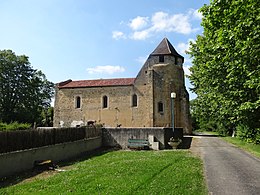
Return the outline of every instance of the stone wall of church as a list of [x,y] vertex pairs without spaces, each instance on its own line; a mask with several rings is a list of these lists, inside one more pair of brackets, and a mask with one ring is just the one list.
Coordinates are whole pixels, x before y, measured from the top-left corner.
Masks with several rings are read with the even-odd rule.
[[[166,37],[150,55],[138,74],[133,84],[128,86],[115,86],[76,88],[56,88],[56,93],[54,111],[54,126],[61,127],[59,126],[69,127],[86,125],[90,120],[108,127],[171,127],[172,110],[171,97],[172,92],[176,92],[176,97],[174,100],[174,118],[175,127],[182,127],[186,134],[191,134],[191,123],[189,111],[189,96],[185,87],[183,66],[182,68],[184,58],[177,53]],[[103,96],[107,96],[107,107],[104,108],[103,101]],[[133,105],[133,95],[137,95],[137,105]]]
[[[145,85],[127,86],[105,87],[82,88],[68,89],[56,89],[55,107],[54,114],[54,126],[78,126],[86,125],[88,121],[96,121],[96,123],[101,124],[107,127],[115,127],[119,125],[123,127],[143,127],[152,126],[149,112],[151,103],[151,97],[149,93],[150,84]],[[107,108],[103,108],[102,102],[103,96],[108,96],[108,104]],[[137,106],[133,107],[132,104],[132,97],[135,93],[137,96]],[[80,108],[76,108],[76,97],[80,97],[81,102],[80,104]]]
[[[154,106],[154,126],[167,127],[172,127],[171,114],[171,108],[172,110],[171,101],[171,92],[176,92],[176,97],[174,100],[174,119],[175,127],[181,127],[184,129],[184,133],[189,134],[191,133],[191,129],[189,111],[189,97],[185,87],[184,72],[181,64],[175,64],[174,56],[165,56],[165,62],[161,63],[157,62],[159,56],[151,56],[151,60],[156,62],[152,67],[154,76],[153,81],[154,85],[153,89],[154,93],[153,92]],[[163,107],[163,111],[159,111],[159,103],[162,103]]]
[[[171,92],[176,92],[176,98],[174,101],[174,111],[175,127],[183,127],[184,133],[191,134],[191,126],[189,112],[189,97],[184,85],[184,74],[182,66],[174,64],[174,57],[167,56],[165,63],[158,63],[158,56],[153,56],[148,58],[148,59],[136,78],[133,86],[94,87],[82,88],[56,89],[56,93],[54,111],[54,127],[72,127],[86,125],[90,121],[96,121],[97,124],[101,124],[107,127],[115,127],[119,126],[124,127],[171,127],[171,100],[170,96]],[[107,96],[108,100],[107,108],[103,108],[103,96]],[[137,94],[137,106],[133,106],[132,95]],[[76,108],[76,100],[78,96],[80,99],[80,107]],[[158,103],[161,103],[162,107],[160,109]]]

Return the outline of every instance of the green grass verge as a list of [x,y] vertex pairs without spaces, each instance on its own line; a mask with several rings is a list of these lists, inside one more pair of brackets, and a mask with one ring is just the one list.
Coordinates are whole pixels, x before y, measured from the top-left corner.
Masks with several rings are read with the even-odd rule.
[[223,139],[230,143],[231,143],[237,146],[238,147],[243,149],[249,152],[258,157],[260,157],[260,145],[259,145],[248,143],[239,139],[235,137],[223,137]]
[[197,157],[186,151],[172,151],[115,151],[96,156],[74,164],[65,172],[60,172],[54,175],[44,179],[39,179],[14,185],[0,189],[0,194],[65,194],[69,193],[80,194],[186,194],[207,195],[207,190],[203,174],[202,161]]

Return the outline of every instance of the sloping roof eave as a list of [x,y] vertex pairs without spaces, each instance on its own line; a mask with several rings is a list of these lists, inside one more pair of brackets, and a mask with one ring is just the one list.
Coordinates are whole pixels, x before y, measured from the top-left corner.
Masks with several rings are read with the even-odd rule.
[[122,87],[127,86],[125,87],[129,86],[133,86],[133,84],[128,84],[130,85],[111,85],[97,86],[99,85],[95,86],[62,86],[57,88],[62,89],[70,89],[85,88],[91,88],[106,87],[120,87],[121,86]]
[[134,84],[135,78],[120,78],[118,79],[108,79],[90,80],[83,80],[75,81],[69,80],[65,82],[61,82],[57,84],[57,86],[59,89],[72,88],[86,88],[103,87],[107,87],[126,86],[131,86]]

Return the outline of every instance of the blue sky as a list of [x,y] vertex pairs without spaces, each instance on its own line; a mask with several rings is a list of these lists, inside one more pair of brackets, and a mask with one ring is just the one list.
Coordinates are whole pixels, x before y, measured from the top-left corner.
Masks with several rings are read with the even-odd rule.
[[[197,10],[205,4],[209,4],[209,0],[132,0],[48,0],[0,0],[0,22],[1,26],[0,35],[0,49],[11,49],[18,55],[27,54],[34,69],[42,70],[49,80],[55,83],[69,79],[76,80],[81,80],[105,78],[122,78],[135,77],[148,56],[156,47],[164,37],[168,38],[178,52],[185,57],[184,69],[186,74],[190,74],[188,68],[192,66],[191,61],[184,51],[188,49],[188,42],[196,39],[197,35],[202,33],[202,27],[200,26],[201,16]],[[187,88],[192,87],[186,78],[186,84]],[[191,100],[195,95],[190,93]]]

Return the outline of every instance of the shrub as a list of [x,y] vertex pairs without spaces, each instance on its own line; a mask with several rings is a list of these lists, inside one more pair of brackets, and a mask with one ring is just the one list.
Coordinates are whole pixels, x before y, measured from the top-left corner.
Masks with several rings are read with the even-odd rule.
[[227,128],[221,123],[217,123],[217,128],[216,128],[219,135],[222,136],[227,136],[228,135]]
[[217,127],[217,125],[216,121],[210,120],[208,121],[200,121],[199,124],[199,129],[202,129],[206,131],[216,131]]
[[244,140],[249,143],[251,143],[260,144],[260,128],[254,129],[252,129],[245,125],[241,124],[239,124],[236,128],[237,137],[240,139]]
[[1,122],[0,123],[0,131],[6,130],[6,124]]
[[5,123],[1,123],[0,121],[0,131],[6,131],[21,130],[26,130],[31,128],[31,125],[27,123],[23,123],[13,122],[9,124]]

